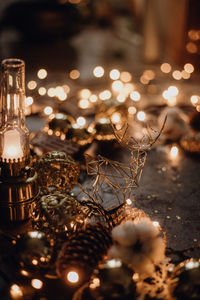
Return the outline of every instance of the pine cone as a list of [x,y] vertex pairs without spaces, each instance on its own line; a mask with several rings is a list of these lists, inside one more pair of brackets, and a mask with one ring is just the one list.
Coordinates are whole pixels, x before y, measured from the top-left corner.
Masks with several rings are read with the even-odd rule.
[[106,253],[112,242],[111,237],[108,231],[105,227],[99,224],[92,226],[88,225],[85,230],[81,230],[76,233],[72,236],[69,239],[64,245],[57,260],[57,272],[60,277],[68,284],[73,282],[67,277],[70,272],[76,272],[78,275],[78,279],[75,283],[79,285],[89,280],[93,270]]

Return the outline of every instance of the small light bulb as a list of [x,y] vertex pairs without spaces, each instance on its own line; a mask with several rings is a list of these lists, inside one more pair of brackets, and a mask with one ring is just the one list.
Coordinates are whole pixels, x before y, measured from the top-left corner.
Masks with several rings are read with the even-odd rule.
[[44,109],[44,113],[47,115],[48,115],[52,114],[53,110],[52,107],[48,106],[47,105]]
[[74,69],[75,70],[71,70],[69,75],[72,80],[75,80],[79,78],[80,76],[80,72],[78,70]]
[[105,90],[99,94],[99,98],[102,100],[106,100],[110,99],[112,95],[110,91],[111,90]]
[[156,227],[159,227],[159,222],[155,221],[153,221],[153,225]]
[[10,294],[13,298],[14,299],[19,299],[20,296],[20,299],[23,295],[22,289],[21,289],[19,285],[15,284],[13,284],[12,286],[11,284],[10,290]]
[[47,76],[47,71],[44,69],[40,69],[39,71],[38,69],[37,75],[39,79],[45,79]]
[[144,121],[146,117],[146,116],[145,112],[141,111],[140,111],[137,113],[137,117],[139,121]]
[[141,96],[139,92],[135,91],[133,91],[130,95],[130,99],[136,102],[140,100]]
[[25,102],[25,106],[27,107],[32,105],[33,103],[33,99],[30,95],[29,97],[26,97]]
[[162,69],[160,70],[164,73],[170,73],[172,68],[171,69],[171,65],[168,63],[163,63],[160,68]]
[[170,155],[172,159],[175,159],[178,155],[179,150],[177,146],[173,146],[170,151]]
[[88,108],[90,104],[88,100],[86,99],[81,99],[78,104],[78,106],[82,109],[87,109]]
[[46,88],[44,87],[40,87],[38,90],[39,95],[41,95],[42,96],[46,94]]
[[113,91],[114,91],[118,92],[122,90],[123,86],[123,83],[119,80],[117,80],[112,83],[112,87]]
[[101,66],[96,66],[93,71],[93,75],[98,78],[103,77],[104,73],[104,68]]
[[88,99],[90,97],[91,93],[92,92],[88,89],[82,89],[80,92],[80,98]]
[[109,75],[112,80],[116,80],[120,78],[120,74],[119,70],[115,69],[114,69],[112,70],[111,70]]
[[131,199],[126,199],[126,203],[129,205],[133,204],[132,203]]
[[37,82],[35,81],[29,81],[27,85],[28,89],[33,90],[37,87]]
[[31,282],[32,287],[36,289],[41,289],[43,285],[43,282],[41,280],[37,279],[32,279]]
[[75,271],[71,271],[67,273],[67,280],[71,283],[77,283],[79,280],[79,276],[77,272]]
[[77,118],[76,121],[77,124],[82,127],[85,126],[86,122],[86,119],[85,118],[80,116],[80,117]]
[[51,88],[48,89],[47,93],[49,97],[55,97],[56,95],[56,90],[55,89],[51,87]]

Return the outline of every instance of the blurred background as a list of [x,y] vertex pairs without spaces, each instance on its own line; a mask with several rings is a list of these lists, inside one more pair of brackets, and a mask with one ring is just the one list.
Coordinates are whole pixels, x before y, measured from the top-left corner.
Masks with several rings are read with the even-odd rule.
[[8,57],[20,57],[25,60],[29,71],[33,71],[42,66],[49,69],[66,70],[72,68],[83,68],[82,63],[92,66],[99,64],[111,66],[117,63],[134,71],[140,63],[156,64],[166,59],[178,66],[182,67],[187,60],[195,65],[195,69],[199,72],[200,36],[200,22],[199,18],[200,4],[198,0],[121,0],[7,0],[0,3],[0,59]]

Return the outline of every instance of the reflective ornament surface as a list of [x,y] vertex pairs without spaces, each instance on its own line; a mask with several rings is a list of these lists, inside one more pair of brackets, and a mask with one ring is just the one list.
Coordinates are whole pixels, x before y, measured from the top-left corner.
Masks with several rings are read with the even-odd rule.
[[39,184],[41,188],[42,193],[48,194],[50,189],[57,189],[61,191],[70,191],[75,183],[77,182],[79,175],[80,170],[78,165],[71,156],[63,152],[53,151],[49,152],[40,158],[36,164],[36,168],[39,174],[38,179]]

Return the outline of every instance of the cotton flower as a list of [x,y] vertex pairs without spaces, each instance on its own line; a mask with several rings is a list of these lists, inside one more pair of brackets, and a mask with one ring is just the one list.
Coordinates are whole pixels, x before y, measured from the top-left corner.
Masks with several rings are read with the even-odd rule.
[[143,275],[147,275],[151,274],[154,270],[154,266],[162,261],[165,257],[164,253],[165,251],[165,245],[163,239],[159,235],[159,229],[154,226],[150,220],[146,219],[135,224],[135,223],[128,221],[117,226],[112,230],[112,236],[114,244],[110,249],[108,255],[112,258],[117,258],[121,259],[124,263],[132,267],[134,271],[139,273]]

